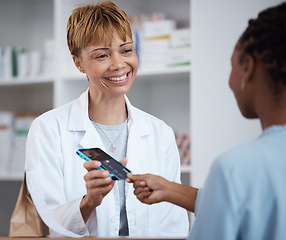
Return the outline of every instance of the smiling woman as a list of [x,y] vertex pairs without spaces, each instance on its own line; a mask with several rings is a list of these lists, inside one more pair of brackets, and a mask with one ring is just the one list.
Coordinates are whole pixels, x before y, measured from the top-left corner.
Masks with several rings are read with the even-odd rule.
[[[119,160],[135,173],[144,173],[148,172],[161,175],[171,181],[180,183],[180,160],[174,134],[171,128],[162,121],[132,106],[125,94],[129,91],[136,76],[138,68],[138,59],[133,44],[131,28],[126,13],[110,1],[95,4],[85,5],[74,10],[69,18],[67,26],[67,41],[74,62],[79,71],[85,73],[90,87],[77,99],[63,106],[45,113],[36,119],[31,126],[27,142],[26,171],[36,171],[40,177],[39,181],[42,187],[42,194],[49,209],[54,215],[58,222],[67,229],[79,235],[108,236],[166,236],[187,237],[189,226],[187,212],[181,208],[167,203],[161,203],[155,206],[146,206],[139,202],[134,195],[132,186],[123,181],[112,181],[107,171],[96,169],[100,167],[100,161],[93,161],[85,162],[77,156],[76,151],[80,148],[101,148],[114,158]],[[65,235],[50,228],[50,236],[55,237]],[[32,196],[39,193],[33,192],[33,185],[30,190]]]
[[[97,119],[102,115],[99,115],[94,112],[98,103],[102,103],[102,99],[107,99],[109,103],[113,100],[115,105],[120,104],[121,99],[124,103],[124,98],[123,94],[127,93],[131,87],[137,73],[138,67],[138,60],[132,40],[128,35],[125,42],[116,33],[111,42],[107,44],[110,41],[104,41],[94,45],[88,46],[82,49],[79,57],[73,55],[73,59],[77,68],[88,76],[90,89],[89,87],[91,102],[89,115],[96,121],[104,123],[101,119]],[[119,124],[123,122],[121,117],[115,118],[108,124]],[[113,112],[110,113],[114,116]]]

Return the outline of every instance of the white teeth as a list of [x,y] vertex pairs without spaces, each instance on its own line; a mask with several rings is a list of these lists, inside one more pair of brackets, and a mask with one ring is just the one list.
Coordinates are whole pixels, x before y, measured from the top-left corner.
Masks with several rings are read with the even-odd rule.
[[127,74],[121,77],[116,77],[108,78],[109,80],[114,81],[118,81],[125,80],[127,78]]

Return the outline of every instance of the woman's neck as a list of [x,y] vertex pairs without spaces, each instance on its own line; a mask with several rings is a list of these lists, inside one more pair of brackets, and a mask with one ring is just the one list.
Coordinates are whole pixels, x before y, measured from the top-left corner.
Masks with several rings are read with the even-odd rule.
[[89,118],[94,121],[100,124],[109,125],[117,125],[121,124],[126,121],[127,115],[127,109],[126,107],[124,95],[112,98],[105,98],[101,96],[97,96],[93,95],[92,97],[89,93],[89,107],[88,105]]
[[275,110],[268,113],[270,114],[266,114],[262,117],[260,117],[260,121],[261,123],[262,129],[265,129],[270,126],[275,125],[285,125],[286,123],[286,109],[282,109],[284,110],[275,111]]
[[262,128],[263,129],[273,125],[285,125],[286,123],[286,95],[282,95],[280,99],[278,100],[274,98],[272,98],[272,102],[270,99],[268,102],[262,103],[263,107],[263,112],[262,109],[259,113],[259,116]]

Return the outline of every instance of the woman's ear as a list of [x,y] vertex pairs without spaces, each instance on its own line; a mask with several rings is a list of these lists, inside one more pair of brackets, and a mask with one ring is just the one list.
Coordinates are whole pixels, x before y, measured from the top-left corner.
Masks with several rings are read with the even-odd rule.
[[245,91],[244,90],[245,88],[252,80],[252,79],[254,72],[254,68],[255,62],[253,57],[249,55],[246,55],[243,60],[242,65],[242,73],[241,86],[241,90]]
[[75,64],[75,65],[80,72],[85,73],[84,70],[82,66],[82,62],[80,58],[76,56],[72,55],[73,60]]
[[245,83],[245,84],[249,83],[252,79],[254,73],[255,65],[255,61],[253,57],[249,55],[246,55],[243,61],[242,65],[243,65],[242,69],[243,73],[243,80]]

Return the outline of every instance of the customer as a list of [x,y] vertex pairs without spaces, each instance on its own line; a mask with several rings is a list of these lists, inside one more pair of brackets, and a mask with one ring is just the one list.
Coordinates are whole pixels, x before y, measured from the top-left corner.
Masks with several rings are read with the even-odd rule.
[[[144,173],[151,172],[162,176],[171,181],[180,182],[180,161],[173,130],[162,121],[132,106],[125,95],[129,90],[136,76],[138,67],[138,59],[133,45],[131,28],[126,13],[109,1],[96,4],[85,5],[74,10],[69,18],[67,26],[67,42],[75,64],[79,71],[85,73],[89,82],[89,88],[79,98],[68,104],[43,114],[34,121],[31,127],[27,142],[26,171],[38,171],[40,176],[39,180],[46,203],[60,224],[69,230],[80,235],[109,236],[138,236],[142,237],[157,236],[180,236],[185,238],[188,234],[189,224],[186,210],[168,203],[164,203],[154,206],[147,206],[138,201],[134,195],[132,187],[124,181],[112,181],[107,171],[95,169],[100,165],[97,161],[85,162],[76,155],[76,150],[80,148],[100,147],[116,159],[128,157],[127,168],[136,173]],[[56,232],[50,229],[50,237],[61,236],[61,232]],[[30,190],[32,197],[37,195],[31,186]]]
[[250,20],[247,28],[238,41],[234,50],[231,61],[232,67],[229,84],[235,96],[242,115],[247,118],[259,118],[263,131],[262,135],[254,141],[232,149],[223,154],[214,162],[204,188],[200,190],[168,181],[159,176],[149,175],[130,175],[127,181],[132,182],[135,188],[134,192],[143,203],[151,204],[159,202],[166,201],[179,205],[191,211],[195,208],[196,218],[190,234],[189,239],[200,240],[200,239],[225,240],[239,239],[244,240],[279,240],[286,239],[286,145],[286,2],[261,12],[256,19]]

